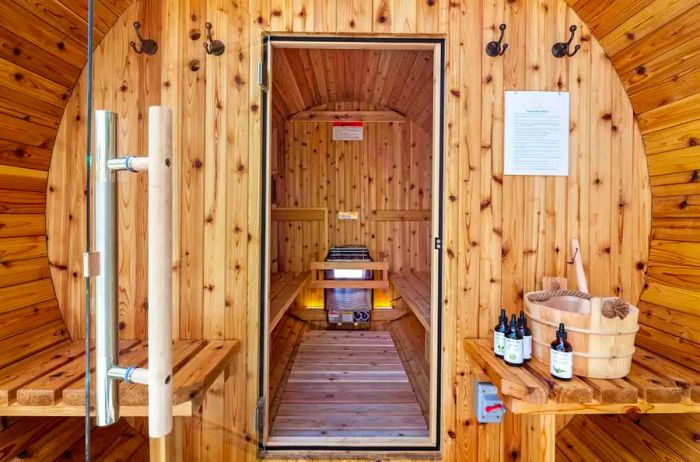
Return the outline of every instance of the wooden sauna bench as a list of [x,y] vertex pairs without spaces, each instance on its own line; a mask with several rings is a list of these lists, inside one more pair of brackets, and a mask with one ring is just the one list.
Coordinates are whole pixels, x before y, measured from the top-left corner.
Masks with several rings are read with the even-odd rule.
[[512,412],[518,414],[611,414],[634,413],[700,413],[700,374],[675,362],[637,346],[629,375],[622,379],[596,379],[575,377],[569,382],[559,381],[551,377],[548,366],[534,358],[523,367],[510,367],[493,354],[491,340],[465,340],[465,349],[471,360],[472,368],[484,373],[497,387],[506,407]]
[[428,333],[430,329],[431,311],[431,278],[429,272],[405,271],[401,272],[391,272],[389,276],[390,282],[423,326]]
[[[21,417],[9,418],[5,417],[0,428],[0,461],[19,460],[36,461],[85,461],[84,419],[79,417]],[[93,427],[91,431],[91,460],[95,462],[114,461],[145,462],[149,460],[149,439],[127,423],[123,418],[110,427]]]
[[303,334],[270,431],[271,441],[280,444],[310,441],[317,444],[321,437],[327,442],[345,438],[386,438],[405,443],[412,438],[424,438],[428,436],[427,424],[390,333],[385,331],[333,331],[311,330]]
[[[82,341],[68,341],[34,354],[0,369],[0,415],[31,416],[84,416],[84,347]],[[192,416],[202,400],[206,390],[229,364],[238,348],[238,341],[185,340],[175,342],[173,346],[173,414],[179,416]],[[119,387],[120,395],[120,412],[122,416],[147,416],[147,386],[121,383]],[[119,364],[126,366],[132,365],[147,367],[147,342],[121,339],[119,350]],[[93,349],[91,365],[95,365]],[[94,402],[94,374],[92,398]]]
[[272,273],[270,279],[269,312],[270,316],[269,321],[269,331],[272,332],[301,291],[310,279],[311,271],[303,271],[299,272],[282,272]]

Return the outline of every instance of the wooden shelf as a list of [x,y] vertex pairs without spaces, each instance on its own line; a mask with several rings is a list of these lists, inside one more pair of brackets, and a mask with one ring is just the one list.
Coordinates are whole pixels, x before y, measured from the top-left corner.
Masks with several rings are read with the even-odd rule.
[[[84,416],[84,350],[82,342],[67,342],[51,349],[41,352],[0,370],[0,415],[47,416]],[[173,414],[179,416],[192,416],[207,389],[232,360],[238,348],[238,341],[219,341],[191,340],[175,342],[173,346]],[[120,413],[125,416],[147,416],[147,386],[138,384],[120,384]],[[123,339],[120,343],[119,361],[121,365],[147,366],[147,342]],[[94,377],[92,398],[94,403]],[[94,350],[90,353],[94,359]]]
[[424,272],[409,271],[400,273],[395,272],[391,272],[389,278],[391,283],[423,326],[427,332],[430,330],[431,315],[431,286],[430,273]]
[[700,374],[649,351],[637,347],[629,375],[622,379],[597,379],[574,377],[570,382],[560,381],[551,377],[548,366],[534,359],[522,367],[511,367],[493,354],[491,340],[465,340],[465,349],[471,361],[471,367],[484,374],[496,385],[507,408],[515,414],[609,414],[635,412],[640,413],[681,413],[700,412]]
[[311,275],[310,271],[304,271],[300,272],[288,272],[272,273],[270,280],[269,325],[269,332],[272,332],[282,318],[284,314],[293,303],[295,299],[309,280]]

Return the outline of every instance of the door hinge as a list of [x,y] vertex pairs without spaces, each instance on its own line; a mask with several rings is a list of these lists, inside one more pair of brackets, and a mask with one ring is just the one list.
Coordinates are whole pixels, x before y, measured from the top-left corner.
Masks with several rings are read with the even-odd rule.
[[263,62],[259,62],[258,65],[258,83],[261,87],[264,93],[268,91],[268,87],[267,70],[265,67]]
[[264,439],[265,423],[265,410],[266,406],[264,397],[260,397],[257,402],[256,406],[255,415],[255,422],[257,435],[258,449],[258,457],[264,457],[265,453],[265,443]]
[[434,247],[436,250],[440,250],[442,247],[442,241],[440,237],[435,237],[434,243]]

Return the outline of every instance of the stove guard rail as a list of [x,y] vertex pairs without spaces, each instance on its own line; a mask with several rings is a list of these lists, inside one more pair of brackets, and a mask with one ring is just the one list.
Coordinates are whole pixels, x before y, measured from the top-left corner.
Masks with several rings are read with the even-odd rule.
[[[323,262],[310,262],[311,278],[310,289],[378,289],[383,290],[389,288],[389,282],[388,278],[389,266],[388,262],[356,261],[327,261]],[[364,270],[380,272],[380,278],[371,280],[345,280],[341,279],[329,280],[324,280],[324,273],[328,270]]]

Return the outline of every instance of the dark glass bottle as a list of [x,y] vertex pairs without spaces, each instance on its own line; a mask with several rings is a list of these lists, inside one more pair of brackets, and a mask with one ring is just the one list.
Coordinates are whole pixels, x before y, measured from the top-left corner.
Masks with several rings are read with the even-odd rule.
[[565,381],[570,381],[573,376],[573,347],[567,341],[567,333],[564,324],[560,322],[559,328],[556,334],[556,339],[551,343],[550,356],[550,373],[554,378]]
[[494,327],[494,345],[493,349],[496,356],[502,358],[504,353],[505,345],[505,334],[508,329],[506,312],[505,309],[501,309],[501,311],[498,324]]
[[518,329],[523,337],[523,360],[527,362],[532,359],[532,332],[529,328],[527,324],[527,320],[524,313],[521,309],[518,321]]
[[515,314],[512,314],[509,327],[505,335],[505,344],[504,359],[506,363],[511,366],[520,366],[524,363],[523,356],[523,337],[518,328],[518,325]]

